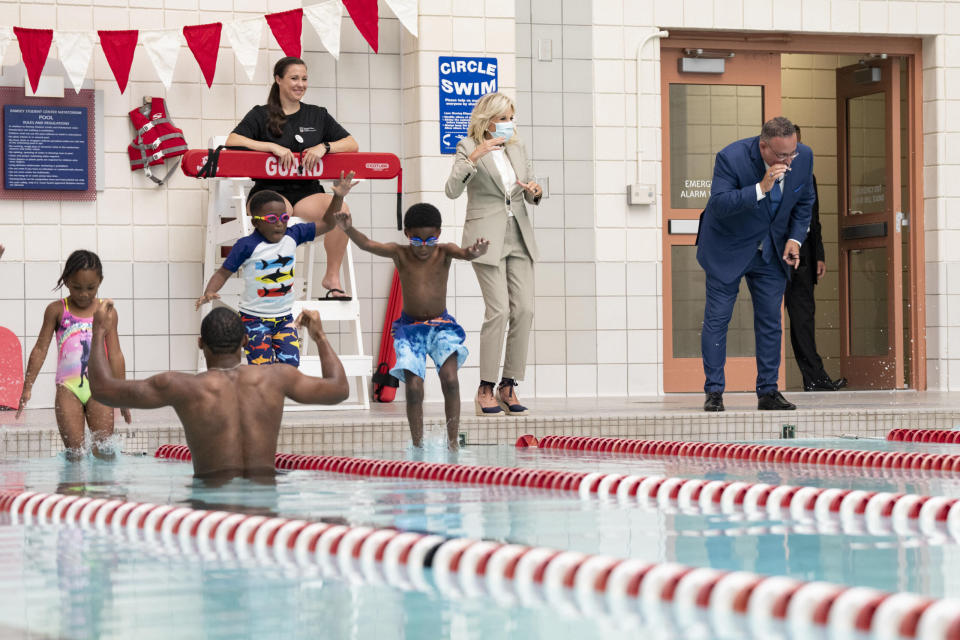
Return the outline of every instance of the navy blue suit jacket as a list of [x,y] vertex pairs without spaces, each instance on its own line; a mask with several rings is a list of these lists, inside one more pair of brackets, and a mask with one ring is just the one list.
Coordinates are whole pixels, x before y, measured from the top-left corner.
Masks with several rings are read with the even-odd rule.
[[766,169],[760,152],[759,136],[733,142],[717,153],[710,198],[701,217],[697,241],[697,260],[707,273],[723,282],[732,282],[742,275],[755,255],[760,242],[771,243],[775,259],[789,278],[793,270],[782,258],[786,241],[792,238],[802,243],[806,237],[815,196],[812,174],[813,158],[812,150],[806,145],[798,144],[798,155],[793,161],[782,184],[783,196],[776,214],[772,213],[770,196],[757,200],[756,185],[763,177]]

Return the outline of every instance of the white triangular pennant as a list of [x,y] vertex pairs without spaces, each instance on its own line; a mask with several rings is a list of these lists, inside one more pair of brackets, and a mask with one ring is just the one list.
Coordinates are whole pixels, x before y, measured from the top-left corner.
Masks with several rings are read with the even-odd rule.
[[264,21],[260,18],[248,20],[224,23],[225,33],[238,61],[245,72],[248,79],[252,82],[259,53]]
[[166,89],[170,89],[175,68],[182,42],[181,32],[176,29],[140,32],[140,41],[146,50],[159,78]]
[[340,0],[325,0],[320,3],[303,7],[304,14],[320,38],[323,45],[334,58],[339,58],[340,46],[340,35],[343,7]]
[[396,16],[405,29],[414,37],[418,37],[418,0],[385,0],[386,4]]
[[2,63],[7,47],[14,37],[14,33],[12,27],[6,26],[0,26],[0,63]]
[[91,60],[94,46],[93,34],[89,32],[66,32],[54,30],[53,38],[57,48],[60,60],[76,93],[80,92]]

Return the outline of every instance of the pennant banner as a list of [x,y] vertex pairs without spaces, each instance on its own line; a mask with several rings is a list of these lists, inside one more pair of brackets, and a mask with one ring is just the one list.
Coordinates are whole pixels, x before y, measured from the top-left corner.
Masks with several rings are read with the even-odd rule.
[[55,31],[53,37],[58,50],[60,60],[76,93],[80,92],[93,54],[94,40],[90,32],[71,32]]
[[53,31],[49,29],[37,29],[14,27],[13,30],[17,38],[32,91],[36,93],[45,63],[52,43]]
[[288,11],[266,15],[265,18],[275,38],[286,56],[300,57],[302,53],[301,37],[302,33],[303,9],[295,9]]
[[222,24],[218,22],[208,24],[183,27],[183,33],[188,45],[199,65],[207,85],[211,87],[214,78],[222,28]]
[[170,29],[161,31],[143,31],[140,35],[141,41],[161,81],[166,89],[170,89],[181,45],[180,31]]
[[375,53],[378,52],[378,11],[377,0],[343,0],[343,3],[358,29]]
[[386,4],[398,19],[402,26],[414,37],[418,37],[418,0],[385,0]]
[[340,36],[342,17],[342,5],[340,0],[325,0],[320,3],[308,6],[303,8],[304,14],[318,35],[324,47],[335,58],[339,59],[340,45]]
[[114,30],[110,31],[102,30],[98,32],[102,49],[117,82],[121,95],[125,92],[138,39],[139,32],[135,30]]
[[263,21],[258,19],[226,23],[225,28],[226,35],[240,65],[244,70],[248,80],[252,81],[255,72],[262,36]]
[[2,61],[9,43],[13,40],[14,36],[12,27],[0,26],[0,63]]
[[[101,47],[122,94],[126,90],[138,41],[142,43],[162,83],[167,89],[171,87],[179,51],[184,39],[196,59],[208,88],[213,85],[223,25],[219,22],[164,30],[98,30]],[[264,16],[276,41],[286,56],[301,57],[303,20],[305,16],[317,33],[324,48],[335,58],[339,58],[344,5],[358,29],[374,52],[378,52],[378,0],[316,0],[316,4]],[[93,33],[0,26],[0,61],[13,37],[17,38],[30,86],[36,93],[54,38],[65,71],[75,91],[79,92],[86,77],[96,39]],[[253,80],[261,46],[263,29],[262,21],[258,17],[226,24],[227,39],[248,79]],[[407,31],[416,37],[418,32],[418,0],[384,0]]]

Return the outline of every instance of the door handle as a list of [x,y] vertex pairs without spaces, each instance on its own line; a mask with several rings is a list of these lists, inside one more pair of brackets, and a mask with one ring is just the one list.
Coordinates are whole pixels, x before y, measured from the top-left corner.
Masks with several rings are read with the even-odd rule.
[[896,231],[900,232],[901,228],[905,226],[909,226],[909,220],[908,216],[901,211],[897,211],[895,217],[895,221]]

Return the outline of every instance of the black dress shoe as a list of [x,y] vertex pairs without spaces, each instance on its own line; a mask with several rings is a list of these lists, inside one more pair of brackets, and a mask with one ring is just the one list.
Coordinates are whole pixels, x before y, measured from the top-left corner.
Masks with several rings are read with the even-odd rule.
[[711,412],[721,412],[725,410],[722,398],[722,392],[707,392],[704,407],[704,411]]
[[775,390],[758,397],[758,410],[795,410],[796,406],[785,399],[779,391]]
[[825,379],[812,383],[804,383],[804,391],[836,391],[847,386],[847,379],[842,377],[836,380]]

